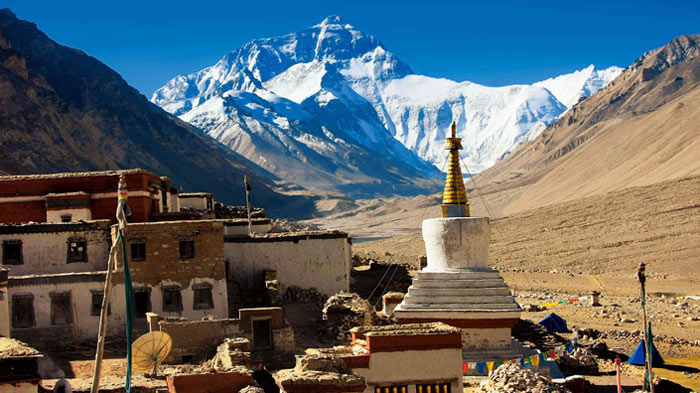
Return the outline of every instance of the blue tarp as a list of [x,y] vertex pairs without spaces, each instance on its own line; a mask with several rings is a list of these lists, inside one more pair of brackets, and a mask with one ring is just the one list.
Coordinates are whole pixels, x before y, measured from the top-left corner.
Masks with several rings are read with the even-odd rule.
[[571,333],[567,326],[566,321],[555,313],[550,314],[538,323],[548,329],[550,332],[557,333]]
[[[628,361],[629,364],[638,365],[645,365],[645,358],[646,354],[645,347],[645,342],[643,339]],[[664,361],[652,342],[652,366],[656,366],[663,365]]]

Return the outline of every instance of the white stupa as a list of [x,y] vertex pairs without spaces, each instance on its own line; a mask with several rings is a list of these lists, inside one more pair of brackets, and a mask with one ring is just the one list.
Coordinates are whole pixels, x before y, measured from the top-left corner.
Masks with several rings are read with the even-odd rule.
[[433,322],[439,321],[462,329],[463,360],[476,362],[507,360],[521,357],[523,353],[522,345],[511,337],[511,331],[520,317],[521,309],[512,296],[498,270],[488,267],[488,251],[490,239],[490,226],[488,217],[469,217],[469,206],[460,167],[458,152],[461,148],[461,138],[455,138],[455,123],[452,127],[452,137],[447,139],[447,148],[450,152],[450,161],[442,206],[443,218],[426,219],[422,224],[422,232],[427,254],[427,267],[418,273],[402,302],[393,312],[399,323]]

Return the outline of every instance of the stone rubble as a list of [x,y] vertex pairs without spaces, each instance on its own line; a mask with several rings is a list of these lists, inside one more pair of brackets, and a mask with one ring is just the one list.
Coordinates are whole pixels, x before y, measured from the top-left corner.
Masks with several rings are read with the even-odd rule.
[[250,385],[240,390],[239,391],[238,393],[265,393],[265,392],[262,388],[254,386],[250,386]]
[[325,303],[322,310],[323,316],[323,320],[327,321],[328,325],[325,329],[326,335],[342,341],[351,339],[350,329],[357,326],[369,326],[377,324],[378,320],[376,314],[368,302],[355,293],[342,292],[330,297]]
[[529,369],[516,364],[504,364],[496,369],[491,376],[480,383],[479,388],[479,392],[486,393],[513,393],[517,392],[540,393],[570,393],[570,391],[564,387],[553,383],[546,377]]

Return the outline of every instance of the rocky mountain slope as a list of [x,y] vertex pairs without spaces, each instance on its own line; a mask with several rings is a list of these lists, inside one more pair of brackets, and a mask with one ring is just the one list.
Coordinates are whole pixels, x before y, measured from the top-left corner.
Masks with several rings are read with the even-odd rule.
[[0,131],[0,170],[9,174],[96,170],[141,167],[171,178],[186,190],[214,192],[218,200],[230,203],[244,203],[243,175],[250,174],[254,189],[254,202],[277,214],[301,216],[312,207],[305,198],[284,196],[275,190],[284,185],[273,175],[239,155],[225,148],[195,128],[160,109],[131,87],[115,72],[94,58],[78,50],[60,45],[50,39],[33,24],[16,18],[9,9],[0,10]]
[[[166,110],[199,127],[227,146],[282,177],[311,188],[339,191],[363,196],[389,195],[392,187],[395,195],[429,191],[426,178],[435,177],[446,161],[443,152],[444,138],[452,119],[458,120],[458,132],[465,140],[465,168],[477,172],[489,167],[523,141],[532,139],[568,109],[545,87],[522,85],[493,88],[467,82],[462,83],[417,75],[380,42],[333,15],[316,26],[286,36],[255,40],[228,54],[214,65],[192,74],[178,76],[154,93],[151,100]],[[603,72],[586,69],[564,83],[556,82],[557,92],[567,99],[575,99],[604,85],[616,73],[614,69]]]
[[669,179],[700,174],[700,128],[697,121],[700,115],[700,35],[678,37],[663,47],[646,53],[623,71],[615,80],[596,94],[574,106],[535,140],[524,145],[507,158],[478,176],[477,184],[483,186],[481,193],[488,196],[504,215],[553,203],[565,201],[635,186],[649,185]]

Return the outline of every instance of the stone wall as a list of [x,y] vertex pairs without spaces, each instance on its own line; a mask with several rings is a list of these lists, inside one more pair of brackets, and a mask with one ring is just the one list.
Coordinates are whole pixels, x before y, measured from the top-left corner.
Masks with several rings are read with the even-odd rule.
[[314,287],[321,293],[327,296],[331,296],[343,290],[349,292],[351,247],[347,234],[340,232],[327,232],[320,231],[309,233],[294,233],[272,234],[254,237],[226,237],[224,246],[225,256],[229,264],[229,275],[245,288],[252,289],[261,281],[265,270],[274,270],[278,281],[284,287],[295,285],[302,288]]

